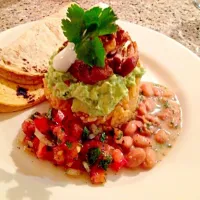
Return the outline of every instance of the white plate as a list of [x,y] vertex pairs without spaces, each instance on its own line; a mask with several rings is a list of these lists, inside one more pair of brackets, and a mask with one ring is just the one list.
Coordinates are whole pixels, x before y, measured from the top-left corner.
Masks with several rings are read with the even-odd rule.
[[[199,128],[200,122],[198,114],[200,113],[200,93],[199,89],[200,79],[200,60],[197,56],[181,45],[173,40],[161,34],[146,28],[126,22],[120,21],[120,25],[130,33],[133,39],[137,41],[140,51],[141,59],[147,69],[144,79],[161,83],[173,89],[177,94],[180,100],[183,111],[183,130],[175,145],[163,161],[150,171],[137,174],[131,172],[109,176],[107,183],[103,186],[92,186],[88,183],[78,180],[72,180],[66,177],[61,170],[56,168],[47,162],[42,162],[23,152],[16,148],[15,139],[21,124],[26,117],[37,107],[22,112],[11,114],[0,114],[0,199],[19,200],[25,199],[38,200],[55,200],[73,198],[74,200],[83,199],[93,199],[97,200],[108,199],[123,200],[127,199],[152,200],[167,200],[171,199],[176,200],[200,200],[200,187],[199,183],[200,177],[200,137]],[[29,23],[9,30],[0,34],[0,47],[4,46],[11,42],[26,29],[30,27],[33,23]],[[45,109],[45,105],[41,104],[38,108]]]

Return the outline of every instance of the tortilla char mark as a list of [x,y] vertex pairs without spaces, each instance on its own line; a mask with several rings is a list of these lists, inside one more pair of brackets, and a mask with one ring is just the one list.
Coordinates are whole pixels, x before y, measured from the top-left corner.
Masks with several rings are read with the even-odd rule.
[[24,99],[27,99],[28,103],[32,103],[36,100],[34,100],[35,95],[28,94],[28,89],[18,86],[17,88],[16,95],[19,96],[23,96]]
[[29,97],[28,93],[28,89],[18,86],[17,88],[16,95],[19,96],[23,96],[24,98],[28,98]]

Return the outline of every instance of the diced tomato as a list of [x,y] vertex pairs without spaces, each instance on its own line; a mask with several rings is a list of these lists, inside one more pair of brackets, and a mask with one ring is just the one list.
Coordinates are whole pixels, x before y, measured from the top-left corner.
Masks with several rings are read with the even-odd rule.
[[70,143],[67,141],[65,145],[66,155],[65,153],[65,158],[67,163],[73,162],[73,161],[78,159],[78,152],[79,154],[78,149],[78,142],[74,142]]
[[93,166],[91,169],[90,174],[90,178],[92,183],[95,184],[100,184],[105,182],[106,180],[106,174],[104,170],[97,167],[98,166]]
[[34,119],[35,125],[36,127],[41,133],[46,134],[49,130],[50,129],[48,119],[45,117],[40,117],[42,118],[38,118]]
[[40,142],[38,146],[37,152],[36,153],[37,157],[42,159],[44,155],[45,151],[45,149],[46,145]]
[[64,144],[67,140],[67,135],[64,129],[60,126],[56,126],[55,128],[54,126],[53,133],[57,138],[57,143],[60,144]]
[[113,169],[115,171],[119,171],[122,167],[126,165],[127,162],[125,158],[123,160],[119,162],[115,162],[111,164],[111,169]]
[[81,160],[79,159],[77,160],[75,160],[72,165],[71,168],[76,169],[83,171],[85,171],[85,168],[84,168]]
[[65,117],[64,113],[61,111],[59,109],[55,115],[54,120],[56,123],[61,124]]
[[50,150],[47,149],[52,147],[47,147],[46,145],[41,142],[39,142],[38,148],[36,154],[36,156],[40,159],[48,160],[52,161],[53,159],[53,152],[54,151]]
[[65,154],[64,150],[61,146],[57,146],[53,148],[53,157],[56,163],[56,164],[60,165],[64,165],[65,161]]
[[83,126],[81,120],[78,118],[75,119],[70,121],[68,125],[68,130],[69,134],[77,139],[80,139],[82,135],[83,130]]
[[70,135],[67,135],[67,137],[66,141],[68,141],[72,143],[76,142],[78,140],[76,138]]
[[72,99],[69,99],[65,101],[65,109],[61,111],[64,115],[66,117],[64,118],[62,123],[65,125],[69,122],[67,121],[69,121],[74,118],[73,115],[73,113],[71,109],[72,103]]
[[26,136],[30,137],[34,134],[35,130],[35,127],[34,122],[29,120],[25,120],[22,125],[22,129],[23,131],[26,135]]
[[81,148],[81,154],[83,157],[84,159],[86,155],[87,154],[89,149],[91,148],[95,148],[99,147],[101,150],[102,144],[100,141],[94,140],[89,140],[91,141],[86,141],[88,142],[84,143],[82,150]]
[[34,152],[37,152],[40,141],[39,140],[36,136],[33,140],[33,148]]

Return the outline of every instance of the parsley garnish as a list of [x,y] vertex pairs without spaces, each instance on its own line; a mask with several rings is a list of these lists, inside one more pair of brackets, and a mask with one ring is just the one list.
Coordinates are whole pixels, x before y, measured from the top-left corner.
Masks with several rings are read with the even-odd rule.
[[148,128],[149,130],[152,124],[150,123],[146,123],[147,130]]
[[70,148],[72,147],[72,143],[68,141],[65,143],[69,149]]
[[110,156],[108,156],[99,162],[99,166],[105,170],[106,171],[108,167],[111,163],[112,161],[112,157]]
[[38,112],[33,113],[30,117],[30,119],[34,120],[35,119],[39,117],[40,115],[40,113]]
[[88,163],[91,165],[93,165],[98,159],[101,153],[100,149],[98,147],[96,148],[90,148],[87,155],[88,157]]
[[164,105],[163,103],[164,108],[169,108],[170,106],[169,102],[167,101],[165,101]]
[[122,130],[119,135],[118,135],[116,139],[119,140],[122,138],[123,134]]
[[46,115],[49,120],[52,120],[52,108],[50,108],[47,113]]
[[178,128],[178,124],[175,124],[172,120],[170,123],[170,127],[177,129]]
[[106,54],[105,50],[101,41],[98,37],[104,35],[111,34],[117,31],[117,26],[115,22],[117,18],[113,11],[110,7],[103,9],[99,7],[94,7],[89,10],[85,11],[80,7],[76,4],[72,4],[67,11],[67,19],[62,19],[62,27],[64,35],[68,38],[69,41],[75,44],[75,50],[77,54],[78,59],[82,60],[85,63],[91,66],[95,65],[99,67],[104,67]]
[[103,142],[105,142],[106,138],[106,136],[105,132],[103,132],[100,137],[100,141]]
[[168,149],[169,148],[172,148],[172,144],[167,144]]
[[143,101],[144,99],[144,95],[140,94],[139,97],[139,102]]
[[82,134],[82,139],[83,141],[87,140],[90,132],[87,127],[84,127]]

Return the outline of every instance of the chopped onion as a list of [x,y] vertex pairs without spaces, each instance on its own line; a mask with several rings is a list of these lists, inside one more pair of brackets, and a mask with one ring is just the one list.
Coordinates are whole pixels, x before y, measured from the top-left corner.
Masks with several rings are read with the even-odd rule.
[[26,135],[23,131],[22,129],[21,129],[18,136],[18,141],[22,143],[23,143],[26,136]]
[[43,135],[36,127],[35,132],[36,133],[34,133],[37,138],[43,143],[48,146],[51,146],[52,148],[53,144],[53,143],[46,138],[45,135]]
[[96,135],[95,134],[91,134],[87,137],[90,139],[94,139]]
[[72,169],[73,168],[69,168],[66,170],[66,174],[73,176],[79,176],[81,174],[80,170]]
[[79,144],[76,148],[78,153],[81,151],[82,146],[80,145]]
[[31,141],[26,142],[28,143],[28,146],[32,148],[33,146],[33,142]]
[[90,168],[88,163],[84,161],[82,163],[84,167],[88,173],[90,172]]

